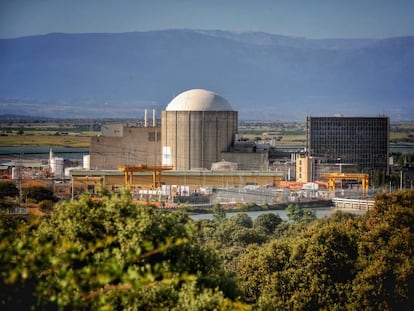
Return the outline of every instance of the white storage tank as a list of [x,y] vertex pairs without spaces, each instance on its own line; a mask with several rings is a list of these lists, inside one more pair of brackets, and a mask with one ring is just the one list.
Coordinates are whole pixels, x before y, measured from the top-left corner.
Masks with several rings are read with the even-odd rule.
[[64,158],[59,157],[55,157],[51,159],[51,164],[50,166],[51,172],[54,176],[55,177],[62,177],[64,174]]
[[83,168],[87,170],[90,170],[90,155],[84,155],[83,158]]
[[21,167],[12,167],[12,179],[15,180],[19,179],[20,177],[20,173]]

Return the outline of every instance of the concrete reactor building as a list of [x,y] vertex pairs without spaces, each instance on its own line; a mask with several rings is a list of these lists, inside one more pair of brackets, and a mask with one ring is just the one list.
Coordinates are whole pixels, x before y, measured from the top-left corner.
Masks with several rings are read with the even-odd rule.
[[173,99],[162,112],[161,125],[162,164],[173,166],[175,170],[211,169],[212,164],[223,159],[221,157],[222,152],[228,152],[233,144],[238,130],[238,112],[234,111],[229,102],[221,96],[210,91],[199,89],[193,89],[180,94]]

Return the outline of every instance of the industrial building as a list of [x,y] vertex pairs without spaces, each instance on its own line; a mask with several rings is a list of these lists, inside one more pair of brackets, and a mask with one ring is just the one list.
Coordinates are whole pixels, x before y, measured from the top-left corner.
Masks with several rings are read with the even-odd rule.
[[384,172],[388,172],[389,151],[389,118],[385,116],[377,117],[315,117],[307,116],[307,155],[316,158],[323,158],[327,163],[346,164],[355,165],[358,172],[374,170]]
[[324,179],[323,175],[334,173],[357,173],[358,171],[356,165],[352,164],[344,163],[338,163],[331,161],[325,159],[327,158],[310,156],[304,152],[303,154],[296,154],[296,181],[305,183],[319,181]]
[[243,139],[238,133],[238,114],[227,100],[218,94],[202,89],[193,89],[184,92],[173,98],[161,113],[160,124],[157,124],[156,111],[152,112],[152,123],[148,122],[148,113],[145,109],[144,125],[108,124],[102,127],[102,133],[91,140],[90,155],[90,169],[95,171],[76,171],[71,175],[80,180],[88,180],[88,176],[94,176],[95,182],[102,182],[115,188],[123,184],[128,184],[138,189],[158,188],[169,185],[187,185],[193,192],[202,187],[231,187],[251,185],[274,186],[281,181],[290,182],[296,176],[296,182],[305,183],[321,180],[324,174],[343,172],[361,172],[365,170],[387,170],[389,149],[389,117],[370,118],[366,117],[307,117],[307,144],[305,153],[296,155],[296,171],[291,164],[295,162],[289,155],[283,154],[273,146]]
[[144,125],[105,124],[102,128],[102,134],[91,139],[90,155],[91,153],[90,165],[91,169],[116,169],[121,166],[138,164],[151,165],[161,165],[172,166],[174,170],[180,171],[185,170],[203,169],[210,170],[213,163],[223,160],[221,153],[229,151],[234,142],[237,132],[238,119],[237,114],[226,99],[219,95],[206,90],[196,89],[181,93],[172,100],[161,114],[161,126],[157,125],[154,109],[152,124],[149,125],[146,109]]
[[[276,185],[281,179],[281,174],[277,172],[233,171],[212,171],[208,170],[192,171],[174,171],[172,170],[163,172],[162,177],[162,185],[168,185],[172,187],[188,186],[191,192],[197,192],[201,188],[229,187],[252,186],[257,186]],[[92,186],[104,185],[110,190],[114,190],[125,185],[124,174],[117,170],[81,170],[73,172],[72,176],[75,182],[85,185],[83,187]],[[142,189],[152,189],[153,179],[152,172],[149,171],[145,172],[135,172],[132,187],[137,190]]]
[[96,170],[111,169],[115,170],[124,165],[133,165],[139,163],[149,165],[161,165],[160,153],[161,147],[161,128],[156,124],[155,111],[153,111],[153,120],[151,125],[148,124],[147,110],[145,110],[145,121],[144,126],[136,124],[132,125],[118,124],[106,124],[102,126],[101,135],[96,136],[91,139],[90,152],[90,168]]
[[226,99],[221,96],[210,91],[199,89],[193,89],[182,93],[175,97],[161,113],[161,126],[157,124],[154,110],[152,124],[147,119],[147,110],[145,110],[144,126],[140,125],[108,124],[103,125],[101,135],[92,138],[90,149],[90,168],[100,170],[117,169],[121,166],[138,164],[170,166],[176,171],[201,170],[211,170],[213,166],[218,167],[224,167],[220,162],[225,161],[233,163],[232,168],[235,164],[238,170],[268,171],[272,158],[275,154],[275,148],[270,146],[258,146],[254,141],[247,141],[238,136],[238,114]]
[[[238,138],[238,113],[224,97],[210,91],[201,89],[193,89],[183,92],[172,99],[161,114],[161,125],[157,124],[155,110],[152,114],[152,123],[148,121],[148,113],[145,109],[144,125],[107,124],[102,127],[101,135],[92,138],[90,149],[90,171],[72,171],[72,176],[79,181],[88,182],[103,182],[114,187],[127,183],[137,188],[158,188],[162,185],[187,185],[193,190],[202,187],[260,185],[273,185],[282,178],[283,173],[269,170],[269,148],[257,147],[254,143]],[[157,175],[162,173],[162,183]],[[87,178],[94,175],[94,179]]]

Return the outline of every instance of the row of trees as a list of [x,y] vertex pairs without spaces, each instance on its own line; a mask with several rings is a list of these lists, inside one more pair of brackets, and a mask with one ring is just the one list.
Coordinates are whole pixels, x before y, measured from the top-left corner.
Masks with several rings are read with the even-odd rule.
[[386,194],[378,196],[375,209],[363,216],[342,213],[316,220],[315,215],[296,206],[288,207],[289,222],[283,221],[276,213],[263,214],[253,220],[245,212],[229,218],[219,204],[214,207],[213,220],[194,221],[182,211],[166,212],[150,207],[133,204],[129,193],[125,192],[118,196],[105,196],[102,201],[95,201],[87,196],[60,205],[49,216],[26,221],[2,216],[0,230],[0,264],[1,268],[0,309],[27,309],[28,305],[46,309],[54,309],[207,310],[315,310],[319,309],[334,310],[408,310],[414,302],[414,189],[390,195]]
[[[58,199],[54,195],[53,191],[47,187],[43,185],[39,184],[32,185],[25,185],[22,189],[22,197],[33,200],[36,202],[40,202],[44,200],[50,200],[56,202]],[[0,182],[0,199],[3,200],[9,198],[13,198],[19,196],[19,190],[16,185],[16,184],[12,182],[7,181],[5,182]]]
[[[0,211],[6,212],[9,208],[20,207],[23,202],[27,206],[33,207],[37,207],[44,212],[48,212],[52,210],[54,205],[58,200],[58,199],[50,188],[42,184],[30,184],[30,183],[23,185],[20,192],[15,183],[7,181],[3,182],[0,182]],[[19,196],[20,200],[16,200]]]

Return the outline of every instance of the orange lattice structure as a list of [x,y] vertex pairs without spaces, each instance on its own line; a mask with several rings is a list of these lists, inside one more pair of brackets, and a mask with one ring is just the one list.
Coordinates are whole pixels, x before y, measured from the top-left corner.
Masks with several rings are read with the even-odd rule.
[[325,178],[329,179],[328,184],[328,188],[331,190],[335,190],[336,185],[336,181],[337,179],[342,180],[360,180],[362,184],[362,189],[365,194],[369,193],[368,192],[368,174],[356,173],[331,173],[329,174],[322,174],[322,177]]
[[368,174],[358,173],[331,173],[327,174],[322,174],[322,177],[328,179],[328,188],[331,190],[335,190],[336,186],[336,180],[360,180],[362,184],[362,188],[364,193],[367,194],[368,192],[369,181]]
[[161,175],[162,171],[171,170],[174,168],[172,166],[138,165],[126,165],[128,166],[123,166],[118,168],[118,170],[123,171],[125,175],[125,184],[128,185],[132,185],[133,183],[133,176],[134,172],[151,172],[153,173],[153,177],[152,188],[155,189],[161,186]]

